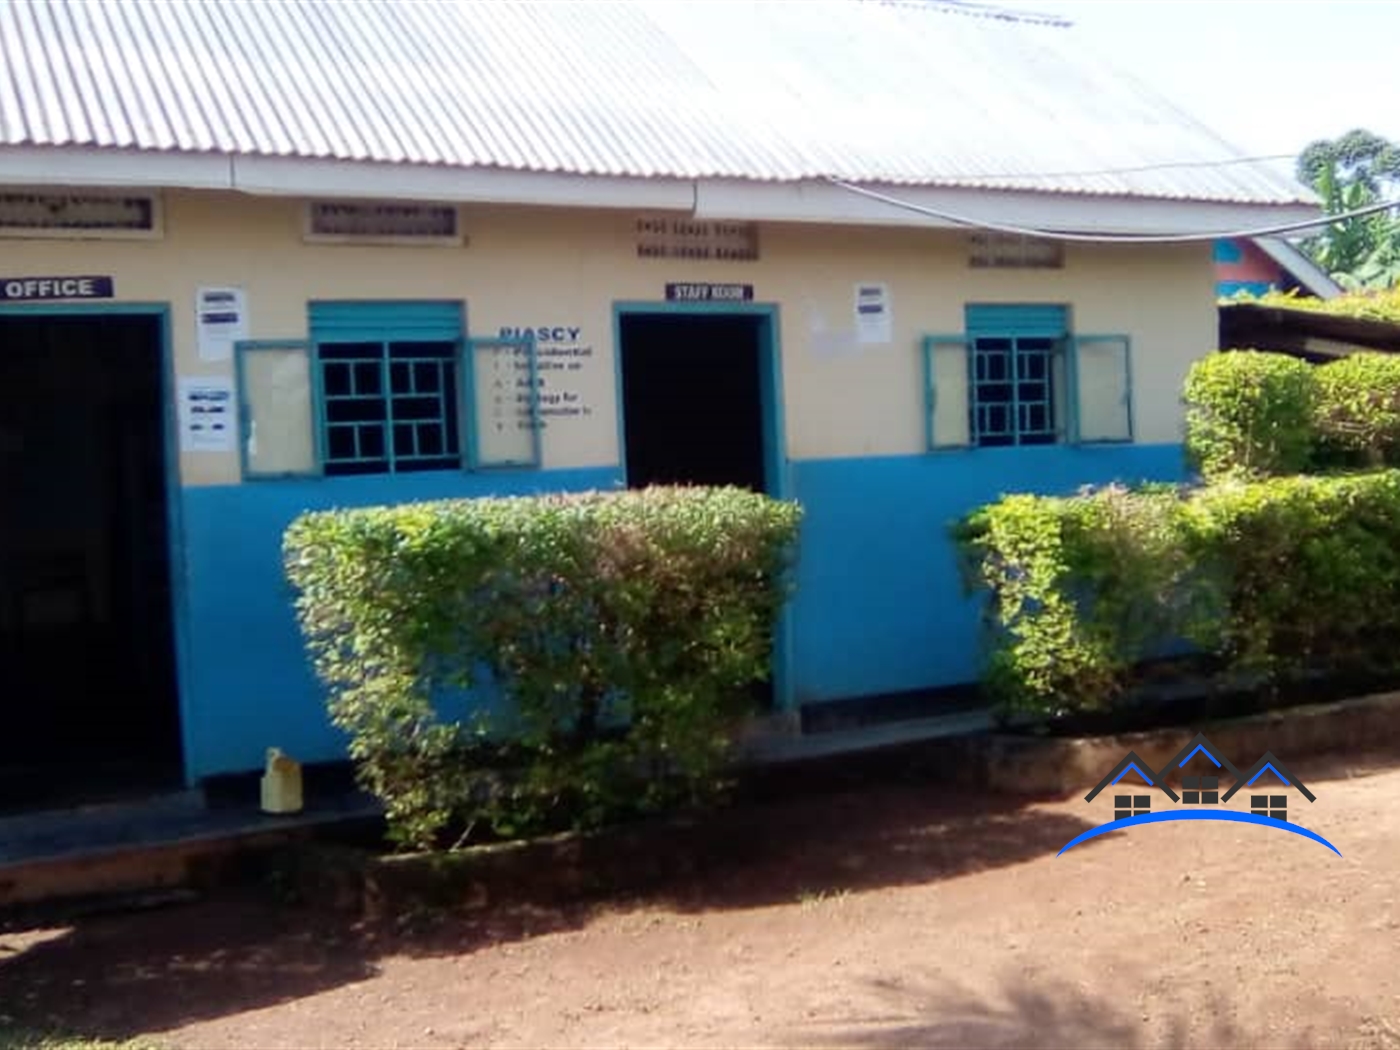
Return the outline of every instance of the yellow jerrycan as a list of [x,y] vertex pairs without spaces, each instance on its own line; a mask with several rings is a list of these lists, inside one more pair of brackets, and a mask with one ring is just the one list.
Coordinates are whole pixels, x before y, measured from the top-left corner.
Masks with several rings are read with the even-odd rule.
[[268,748],[266,769],[261,781],[261,808],[265,813],[281,814],[301,812],[303,805],[302,769],[299,763],[287,756],[279,748]]

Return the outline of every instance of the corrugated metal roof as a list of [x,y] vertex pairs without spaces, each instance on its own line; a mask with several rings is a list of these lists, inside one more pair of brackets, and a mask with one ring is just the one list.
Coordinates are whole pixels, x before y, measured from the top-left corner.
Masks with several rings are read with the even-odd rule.
[[953,2],[842,0],[728,0],[722,3],[456,0],[6,0],[0,6],[0,145],[109,147],[484,167],[579,174],[794,181],[828,176],[854,181],[1035,190],[1264,203],[1312,201],[1304,189],[1271,169],[1233,162],[1241,153],[1165,101],[1088,53],[1064,24]]

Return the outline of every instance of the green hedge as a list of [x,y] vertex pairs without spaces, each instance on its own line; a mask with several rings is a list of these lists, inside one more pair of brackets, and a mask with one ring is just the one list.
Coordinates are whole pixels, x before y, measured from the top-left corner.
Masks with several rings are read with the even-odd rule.
[[999,707],[1051,715],[1110,708],[1125,697],[1140,662],[1184,640],[1222,659],[1227,669],[1256,672],[1277,683],[1301,671],[1389,673],[1400,663],[1400,472],[1389,470],[1332,477],[1293,476],[1249,483],[1229,482],[1194,490],[1104,490],[1065,498],[1009,497],[975,512],[955,529],[973,588],[985,594],[994,634],[987,680]]
[[1188,374],[1184,391],[1186,410],[1186,451],[1189,462],[1207,478],[1230,476],[1257,477],[1301,472],[1310,466],[1314,453],[1318,388],[1312,365],[1291,356],[1247,350],[1237,350],[1213,354],[1196,362]]
[[1319,462],[1324,465],[1345,467],[1400,466],[1400,357],[1378,353],[1360,353],[1317,367],[1315,375],[1318,392],[1316,411]]
[[1284,354],[1239,350],[1213,354],[1195,363],[1187,376],[1185,391],[1187,460],[1207,479],[1268,477],[1306,472],[1365,469],[1381,466],[1400,466],[1400,356],[1365,351],[1318,366]]
[[[749,686],[768,673],[773,626],[783,601],[801,513],[795,505],[732,489],[657,488],[640,492],[458,501],[304,515],[285,535],[285,568],[298,593],[297,612],[318,673],[331,690],[331,717],[351,738],[351,751],[367,787],[385,802],[393,833],[405,843],[424,848],[481,833],[510,837],[548,828],[585,825],[703,797],[715,789]],[[484,698],[493,687],[507,700],[509,717],[490,718],[467,697]]]

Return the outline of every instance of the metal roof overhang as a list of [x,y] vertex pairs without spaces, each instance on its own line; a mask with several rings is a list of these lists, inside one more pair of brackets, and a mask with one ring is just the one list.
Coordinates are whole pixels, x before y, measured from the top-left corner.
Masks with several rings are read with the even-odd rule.
[[962,187],[867,185],[903,201],[968,221],[952,221],[856,195],[830,183],[588,176],[495,169],[227,154],[55,147],[0,147],[0,184],[38,186],[132,187],[230,191],[262,196],[408,200],[578,208],[676,211],[696,218],[888,227],[957,229],[987,223],[1069,233],[1207,236],[1317,219],[1321,212],[1315,205],[1111,196]]

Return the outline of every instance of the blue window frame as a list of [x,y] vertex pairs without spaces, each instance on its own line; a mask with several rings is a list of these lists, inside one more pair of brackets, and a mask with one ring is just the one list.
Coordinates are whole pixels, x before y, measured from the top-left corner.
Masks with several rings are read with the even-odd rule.
[[466,339],[463,304],[455,302],[320,301],[309,304],[310,339],[247,341],[236,346],[242,428],[242,465],[245,478],[398,473],[462,468],[539,467],[541,459],[537,365],[533,339]]
[[1063,436],[1065,412],[1063,408],[1065,347],[1068,339],[1068,311],[1063,307],[988,306],[970,305],[966,308],[966,326],[971,352],[970,424],[973,443],[978,446],[1053,444]]
[[314,302],[310,304],[310,323],[321,397],[320,416],[324,473],[331,474],[401,473],[455,468],[464,465],[459,370],[464,334],[463,305],[452,302]]
[[1127,336],[1073,334],[1066,305],[970,305],[966,307],[965,331],[958,335],[933,335],[923,339],[927,443],[928,449],[1132,441],[1130,347]]

